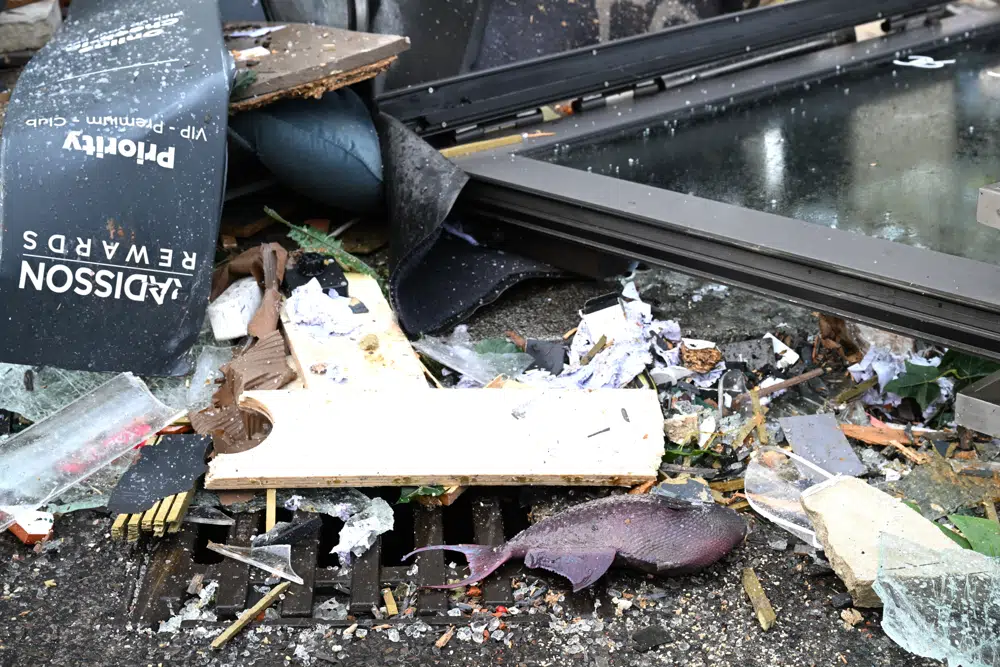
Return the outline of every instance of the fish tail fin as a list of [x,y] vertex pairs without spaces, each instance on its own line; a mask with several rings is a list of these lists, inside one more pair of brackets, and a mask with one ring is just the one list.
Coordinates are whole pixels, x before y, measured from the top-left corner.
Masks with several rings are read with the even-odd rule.
[[510,554],[505,548],[482,545],[466,544],[462,545],[438,545],[419,548],[402,557],[404,561],[416,553],[437,550],[452,551],[462,553],[466,558],[468,562],[470,573],[469,577],[459,582],[441,585],[423,585],[424,588],[438,588],[442,589],[463,587],[482,580],[498,568],[510,558]]

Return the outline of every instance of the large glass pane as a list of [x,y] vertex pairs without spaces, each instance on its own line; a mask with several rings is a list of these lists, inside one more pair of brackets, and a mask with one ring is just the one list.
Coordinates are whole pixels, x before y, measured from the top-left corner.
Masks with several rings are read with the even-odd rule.
[[654,125],[596,141],[572,144],[539,159],[640,183],[996,264],[1000,262],[1000,230],[977,225],[975,217],[978,187],[1000,180],[1000,43],[981,41],[950,46],[929,54],[946,63],[937,70],[887,64],[739,105],[728,105],[702,113],[684,112]]

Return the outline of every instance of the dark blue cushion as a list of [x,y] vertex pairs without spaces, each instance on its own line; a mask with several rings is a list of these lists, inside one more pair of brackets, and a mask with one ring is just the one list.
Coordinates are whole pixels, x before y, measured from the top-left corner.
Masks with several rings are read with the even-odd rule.
[[321,99],[295,99],[283,100],[259,109],[240,113],[230,118],[230,130],[243,140],[281,183],[315,200],[356,213],[370,212],[380,206],[382,195],[382,161],[378,137],[370,113],[358,95],[348,88],[327,92]]

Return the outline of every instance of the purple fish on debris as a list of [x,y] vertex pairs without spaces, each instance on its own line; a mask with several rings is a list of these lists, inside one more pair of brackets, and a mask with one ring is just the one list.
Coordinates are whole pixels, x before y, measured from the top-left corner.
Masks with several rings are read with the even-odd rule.
[[463,553],[469,562],[470,576],[461,582],[425,587],[432,588],[454,588],[480,581],[512,558],[522,558],[527,567],[545,569],[567,577],[576,592],[594,583],[614,564],[663,575],[685,574],[706,567],[722,558],[745,538],[748,526],[736,512],[714,504],[694,505],[652,495],[619,495],[583,503],[540,521],[500,546],[466,545],[440,545],[424,547],[404,556],[404,560],[419,552],[433,550],[448,550]]

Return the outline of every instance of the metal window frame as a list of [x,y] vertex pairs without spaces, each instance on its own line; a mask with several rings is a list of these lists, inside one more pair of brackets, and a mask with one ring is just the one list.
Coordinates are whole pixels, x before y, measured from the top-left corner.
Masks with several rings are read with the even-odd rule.
[[941,0],[796,0],[776,5],[740,12],[616,41],[434,81],[383,93],[377,98],[381,110],[411,126],[418,133],[426,136],[497,118],[513,116],[554,101],[572,99],[603,91],[622,90],[639,82],[730,58],[740,58],[774,47],[779,47],[875,20],[911,15],[946,4]]
[[912,336],[1000,359],[1000,267],[972,260],[591,173],[532,158],[565,143],[589,141],[718,104],[736,102],[823,80],[920,50],[1000,32],[1000,11],[963,13],[930,25],[863,42],[835,47],[615,105],[545,125],[556,136],[525,139],[522,144],[454,159],[471,177],[457,204],[457,211],[474,219],[501,222],[603,251],[730,284]]

